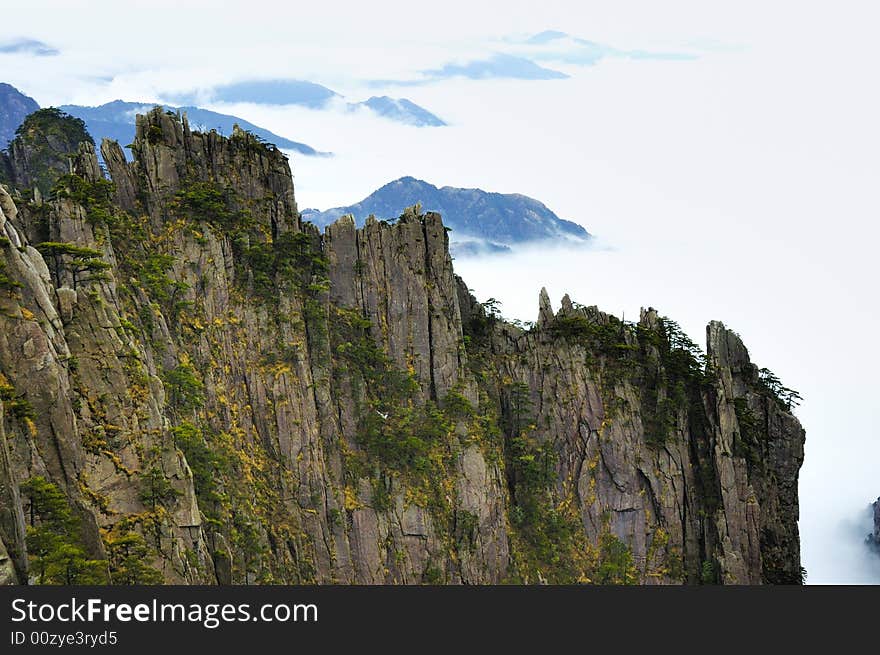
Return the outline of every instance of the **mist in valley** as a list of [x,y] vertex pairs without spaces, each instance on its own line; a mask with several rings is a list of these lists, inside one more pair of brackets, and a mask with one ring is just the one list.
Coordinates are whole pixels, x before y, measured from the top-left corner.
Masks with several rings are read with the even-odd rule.
[[[668,3],[634,2],[626,10],[548,1],[539,13],[511,12],[506,3],[450,3],[426,32],[413,30],[410,3],[365,4],[340,22],[335,7],[271,7],[273,20],[260,29],[258,44],[224,32],[237,23],[208,4],[195,9],[174,4],[177,20],[168,22],[161,11],[143,13],[138,31],[162,30],[174,46],[160,51],[132,48],[128,20],[108,2],[92,27],[120,57],[109,59],[91,46],[91,35],[68,28],[77,4],[50,13],[11,8],[7,23],[58,46],[62,54],[11,67],[6,78],[47,105],[67,102],[94,105],[116,99],[158,101],[168,92],[252,77],[289,77],[319,81],[356,100],[384,92],[403,95],[446,120],[448,128],[419,128],[394,123],[368,112],[238,103],[206,106],[241,118],[335,156],[315,159],[290,153],[299,208],[349,206],[392,180],[408,174],[435,184],[530,195],[597,236],[590,247],[531,246],[515,248],[513,254],[455,258],[455,267],[481,301],[494,296],[505,316],[531,322],[537,315],[539,290],[545,285],[557,310],[562,295],[634,321],[647,305],[676,320],[696,342],[705,344],[705,324],[716,318],[741,335],[755,363],[768,368],[805,398],[796,413],[807,431],[806,456],[800,479],[802,552],[809,583],[880,583],[880,556],[872,557],[864,542],[872,526],[863,509],[880,494],[880,409],[875,396],[880,357],[874,332],[880,320],[876,291],[880,163],[880,88],[873,82],[880,46],[875,33],[880,9],[848,0],[823,8],[803,3],[741,2],[726,8],[678,0]],[[450,79],[406,88],[376,89],[371,80],[406,76],[450,61],[483,56],[505,46],[507,35],[532,33],[551,28],[622,47],[690,52],[689,60],[608,59],[591,66],[541,60],[570,78],[543,81]]]

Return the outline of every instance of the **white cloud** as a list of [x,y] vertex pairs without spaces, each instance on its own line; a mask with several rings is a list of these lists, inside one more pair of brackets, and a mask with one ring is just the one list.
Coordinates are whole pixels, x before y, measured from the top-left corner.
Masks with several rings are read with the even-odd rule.
[[55,56],[60,53],[57,49],[41,41],[24,37],[19,37],[0,41],[0,54],[22,54],[40,57]]
[[809,432],[801,484],[803,552],[811,583],[863,580],[872,570],[851,554],[864,552],[838,524],[879,494],[876,469],[880,454],[874,375],[880,362],[869,335],[880,318],[875,298],[878,199],[876,195],[878,132],[871,117],[880,107],[873,89],[849,83],[860,74],[851,68],[841,71],[813,59],[796,63],[802,52],[774,55],[760,51],[678,64],[614,62],[564,83],[542,86],[539,94],[514,83],[449,83],[417,98],[450,118],[456,132],[439,138],[354,125],[338,133],[340,155],[327,171],[309,170],[311,161],[298,167],[299,194],[310,205],[350,203],[400,174],[412,174],[436,183],[523,192],[544,201],[562,217],[576,220],[616,247],[611,251],[566,257],[542,252],[478,261],[460,259],[456,267],[481,296],[501,298],[510,316],[534,320],[539,286],[547,284],[557,304],[565,291],[579,301],[634,318],[641,306],[654,305],[677,320],[700,342],[707,321],[719,318],[742,334],[756,362],[772,369],[807,398],[798,413]]
[[741,333],[756,362],[769,367],[806,398],[798,412],[807,430],[807,457],[801,481],[803,554],[812,582],[865,580],[871,570],[856,564],[850,533],[838,527],[880,494],[876,472],[880,456],[880,419],[875,393],[880,354],[872,334],[880,319],[876,296],[880,161],[880,92],[871,81],[880,49],[874,33],[879,11],[866,3],[665,2],[573,3],[446,3],[425,17],[412,2],[295,5],[252,2],[227,11],[211,4],[145,2],[135,14],[127,3],[33,2],[5,9],[5,24],[58,46],[63,54],[7,68],[8,80],[41,101],[95,104],[117,98],[148,101],[167,88],[187,89],[252,76],[313,79],[351,97],[365,95],[361,80],[396,77],[485,54],[487,39],[557,28],[623,49],[674,50],[695,43],[735,43],[744,49],[710,48],[699,60],[680,62],[609,60],[595,68],[563,67],[572,79],[543,82],[453,80],[407,90],[407,97],[445,118],[451,127],[426,131],[381,120],[366,112],[326,113],[245,105],[214,107],[336,154],[332,159],[292,157],[300,207],[349,205],[394,178],[409,174],[436,184],[523,193],[541,200],[562,217],[579,222],[616,249],[573,256],[528,252],[501,260],[457,260],[457,268],[481,296],[501,298],[507,314],[530,320],[536,315],[538,288],[546,283],[556,304],[564,291],[580,302],[635,318],[641,305],[653,305],[674,318],[700,342],[706,321],[719,318]]

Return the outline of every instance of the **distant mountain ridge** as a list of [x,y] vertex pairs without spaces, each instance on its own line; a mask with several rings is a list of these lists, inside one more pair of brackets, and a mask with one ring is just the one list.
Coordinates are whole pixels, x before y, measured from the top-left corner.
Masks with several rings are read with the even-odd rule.
[[288,139],[238,117],[219,113],[192,106],[179,107],[154,103],[130,102],[116,100],[99,106],[91,107],[76,105],[61,105],[59,109],[84,121],[89,132],[99,145],[103,138],[116,139],[123,147],[134,141],[135,129],[135,114],[145,113],[155,106],[161,106],[168,111],[186,113],[189,121],[193,128],[208,130],[214,129],[225,135],[230,135],[235,124],[284,150],[292,150],[308,156],[317,156],[330,154],[321,152],[308,145]]
[[0,150],[5,149],[10,141],[14,138],[16,129],[23,122],[25,117],[40,108],[37,102],[32,98],[22,93],[14,87],[6,83],[0,83]]
[[198,92],[167,94],[169,99],[184,104],[229,103],[249,103],[275,105],[294,105],[316,110],[327,109],[335,103],[351,112],[365,108],[379,116],[400,123],[421,127],[436,127],[445,126],[446,122],[428,110],[405,98],[393,98],[386,96],[374,96],[364,101],[356,102],[347,101],[343,95],[323,85],[308,81],[275,79],[277,80],[248,80],[218,86]]
[[[231,103],[251,102],[261,104],[285,105],[294,104],[319,110],[335,98],[341,98],[340,94],[320,84],[301,80],[249,80],[214,87],[207,91],[207,96],[212,102]],[[194,93],[182,96],[178,99],[187,104],[196,104],[199,95]],[[178,100],[177,96],[170,96],[169,100]]]
[[345,214],[352,214],[359,225],[370,215],[386,220],[399,217],[405,208],[418,204],[426,211],[436,211],[443,216],[444,224],[452,229],[451,240],[462,246],[457,252],[506,250],[512,245],[536,240],[587,241],[592,236],[579,224],[560,218],[542,203],[525,195],[493,193],[477,189],[458,188],[447,186],[440,188],[422,180],[407,176],[387,184],[356,204],[325,210],[307,209],[302,212],[303,218],[320,226],[330,224]]
[[351,108],[366,107],[381,116],[395,121],[420,127],[438,127],[447,125],[447,123],[434,114],[405,98],[393,98],[386,96],[373,96],[367,100],[350,106]]
[[[166,111],[186,113],[191,125],[197,129],[208,131],[213,129],[224,135],[232,134],[234,124],[283,150],[291,150],[307,156],[326,156],[332,153],[321,152],[309,145],[286,138],[236,116],[219,113],[194,106],[175,106],[149,102],[130,102],[116,100],[99,106],[61,105],[58,109],[85,122],[88,131],[98,146],[104,137],[118,141],[123,148],[135,139],[135,114],[145,113],[156,106],[162,106]],[[41,108],[37,102],[8,83],[0,83],[0,150],[5,149],[15,136],[15,132],[27,116]],[[126,157],[132,156],[126,150]]]

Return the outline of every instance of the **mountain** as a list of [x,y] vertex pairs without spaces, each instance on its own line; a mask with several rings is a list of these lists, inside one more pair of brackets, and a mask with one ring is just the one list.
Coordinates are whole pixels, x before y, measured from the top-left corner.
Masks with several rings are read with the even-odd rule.
[[[118,141],[121,145],[126,146],[133,141],[135,130],[135,117],[137,113],[147,111],[156,105],[149,103],[125,102],[120,99],[95,107],[89,107],[77,105],[64,105],[59,108],[63,111],[85,121],[88,130],[98,145],[104,137]],[[176,107],[168,105],[162,107],[166,111],[186,113],[190,124],[203,130],[216,130],[222,134],[231,134],[235,124],[280,148],[295,151],[308,156],[326,155],[305,144],[289,140],[235,116],[222,114],[192,106]]]
[[322,85],[302,80],[248,80],[214,87],[197,93],[179,94],[169,94],[175,101],[185,103],[250,103],[276,105],[294,105],[316,110],[332,108],[335,101],[350,111],[365,108],[382,117],[398,122],[419,127],[433,127],[447,125],[444,121],[424,108],[405,98],[378,97],[374,96],[365,101],[359,102],[346,101],[342,95]]
[[[524,327],[503,321],[491,303],[479,304],[455,272],[441,215],[410,208],[395,222],[339,220],[323,229],[299,219],[290,168],[284,154],[239,129],[229,136],[194,131],[176,116],[157,109],[137,118],[130,164],[115,141],[101,144],[111,182],[102,176],[91,140],[85,139],[72,158],[46,150],[31,178],[54,175],[53,192],[42,201],[14,185],[0,194],[0,582],[46,584],[221,583],[494,584],[498,583],[743,584],[801,582],[797,484],[805,433],[791,411],[794,394],[753,363],[739,336],[715,320],[707,326],[705,354],[670,320],[647,308],[635,324],[565,298],[555,311],[545,290],[537,298],[537,323]],[[74,118],[47,115],[31,136],[34,147],[80,129]]]
[[338,93],[322,85],[302,80],[250,80],[214,87],[206,94],[212,102],[239,103],[247,102],[261,104],[284,105],[298,105],[316,109],[324,108],[333,99],[341,97]]
[[19,189],[36,189],[43,195],[48,195],[59,177],[69,172],[71,158],[75,157],[81,143],[92,140],[83,121],[68,115],[56,108],[39,109],[28,115],[17,129],[15,138],[9,143],[7,151],[0,153],[0,180]]
[[23,94],[14,87],[6,83],[0,83],[0,150],[5,149],[10,141],[14,138],[16,130],[27,115],[39,109],[37,102],[31,98]]
[[399,217],[405,208],[419,204],[425,209],[439,213],[444,217],[444,224],[452,230],[452,238],[457,246],[464,245],[459,254],[484,249],[478,244],[483,244],[490,249],[503,250],[514,244],[538,240],[584,241],[591,237],[581,225],[560,218],[540,202],[524,195],[491,193],[480,190],[449,187],[439,188],[427,182],[410,177],[404,177],[387,184],[356,204],[322,211],[311,209],[303,210],[303,218],[321,226],[328,225],[344,214],[352,214],[359,225],[370,215],[386,219]]
[[441,69],[423,71],[423,75],[430,79],[446,79],[456,77],[480,80],[497,78],[502,79],[543,80],[565,79],[570,76],[565,73],[543,67],[530,60],[525,58],[507,54],[498,53],[486,59],[470,61],[466,63],[447,63]]
[[60,51],[56,48],[42,41],[36,39],[25,37],[3,39],[0,43],[0,53],[5,54],[25,54],[37,57],[51,57],[59,55]]
[[353,106],[365,106],[377,114],[395,121],[420,127],[429,126],[445,126],[446,124],[443,120],[425,109],[406,99],[397,99],[386,96],[374,96]]

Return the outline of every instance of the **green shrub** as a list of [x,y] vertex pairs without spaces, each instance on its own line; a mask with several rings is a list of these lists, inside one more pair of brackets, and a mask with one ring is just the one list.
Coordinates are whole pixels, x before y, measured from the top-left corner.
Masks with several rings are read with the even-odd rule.
[[103,584],[107,582],[107,561],[89,559],[80,540],[80,521],[72,512],[65,496],[56,486],[40,475],[23,482],[20,492],[25,500],[25,510],[28,520],[26,531],[26,544],[31,564],[30,568],[36,584]]
[[387,407],[386,412],[376,409],[372,412],[367,412],[362,418],[357,437],[358,442],[364,449],[369,457],[394,470],[409,470],[426,474],[432,466],[429,457],[434,448],[445,443],[446,436],[451,432],[452,426],[448,419],[433,402],[429,401],[422,405],[415,404],[404,407]]
[[19,282],[9,277],[7,273],[6,264],[5,260],[0,255],[0,290],[8,292],[13,292],[22,286]]
[[201,408],[204,404],[204,384],[190,363],[182,363],[162,376],[168,396],[168,401],[171,406],[182,412],[187,412]]
[[780,380],[773,372],[766,368],[761,368],[758,372],[758,390],[765,395],[775,400],[789,411],[798,406],[803,398],[798,392],[783,385]]
[[250,226],[243,221],[244,215],[240,212],[232,210],[230,206],[235,198],[234,189],[223,187],[215,181],[187,181],[171,202],[171,208],[179,215],[195,222],[204,221],[225,232],[233,232]]
[[56,197],[69,198],[84,208],[87,219],[92,225],[103,223],[108,225],[114,222],[113,195],[115,191],[115,185],[109,180],[101,179],[90,181],[76,174],[68,174],[60,177],[53,188],[53,192]]
[[701,574],[700,578],[701,584],[708,585],[712,585],[719,584],[720,580],[720,568],[715,560],[704,560],[701,566]]
[[423,572],[422,579],[423,584],[430,585],[440,585],[445,583],[445,576],[442,569],[429,562]]
[[762,428],[759,416],[750,409],[747,398],[735,398],[733,404],[739,427],[739,432],[734,440],[733,449],[734,455],[745,458],[750,464],[756,464],[761,461],[760,444],[762,433]]
[[161,126],[153,124],[148,128],[146,137],[149,144],[155,145],[161,142],[163,138],[163,131]]
[[479,517],[471,512],[459,508],[454,514],[455,526],[455,538],[459,546],[467,550],[472,550],[475,545],[479,530]]
[[22,395],[17,394],[15,389],[5,376],[0,373],[0,401],[2,401],[6,410],[13,416],[18,419],[34,419],[36,416],[34,409],[28,400]]
[[638,582],[638,574],[634,564],[631,549],[607,528],[600,534],[599,551],[599,562],[595,582],[606,585],[632,585]]
[[175,444],[183,453],[192,472],[195,491],[200,503],[207,515],[212,515],[212,506],[222,500],[218,483],[221,478],[229,474],[230,470],[228,459],[224,458],[219,452],[209,447],[202,429],[190,422],[185,421],[171,429]]
[[105,537],[105,546],[108,556],[110,575],[110,583],[118,585],[155,585],[164,583],[162,573],[145,563],[154,555],[140,534],[133,532],[114,530]]
[[158,465],[154,465],[140,475],[141,489],[141,499],[145,505],[155,511],[160,506],[166,507],[171,505],[175,499],[183,494],[174,488],[169,481],[164,472]]
[[[47,259],[54,274],[55,282],[60,285],[62,280],[62,271],[67,270],[72,275],[73,288],[77,288],[79,282],[84,282],[105,279],[104,271],[111,268],[111,264],[103,260],[103,255],[101,251],[66,242],[43,242],[36,246],[37,250]],[[90,274],[83,278],[86,273]]]

